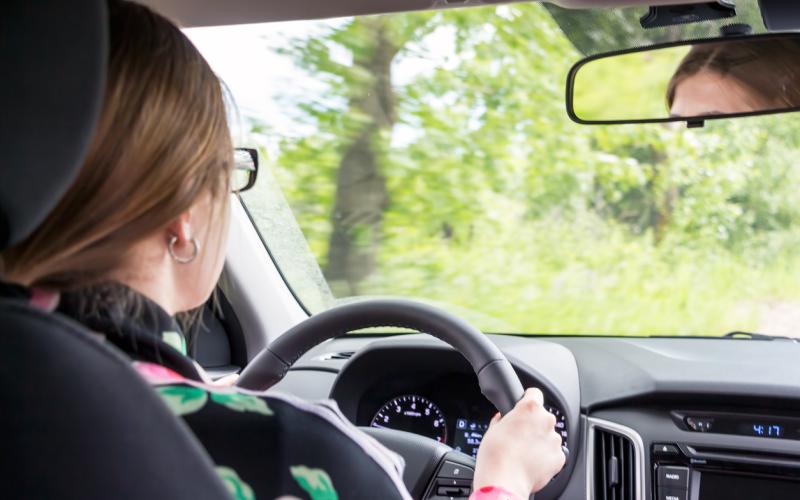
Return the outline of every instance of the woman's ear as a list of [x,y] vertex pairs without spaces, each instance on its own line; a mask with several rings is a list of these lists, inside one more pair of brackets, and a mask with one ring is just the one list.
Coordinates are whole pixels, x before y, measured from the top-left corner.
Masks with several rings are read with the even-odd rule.
[[190,211],[186,211],[173,221],[167,228],[167,239],[176,238],[176,245],[183,245],[189,242],[193,237],[193,235],[190,221],[191,217]]

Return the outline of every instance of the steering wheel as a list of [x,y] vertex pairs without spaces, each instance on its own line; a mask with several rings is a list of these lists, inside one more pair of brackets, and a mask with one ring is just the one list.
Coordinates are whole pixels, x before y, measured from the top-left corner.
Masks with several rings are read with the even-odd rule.
[[[332,308],[311,317],[287,331],[254,357],[238,378],[237,385],[246,389],[265,390],[281,380],[296,361],[309,350],[322,342],[360,329],[376,327],[401,327],[427,333],[447,343],[466,358],[477,376],[481,392],[503,415],[509,412],[522,397],[524,390],[516,373],[503,353],[484,334],[463,320],[435,307],[409,300],[366,300]],[[418,499],[468,496],[475,460],[437,441],[411,433],[386,429],[361,428],[366,432],[403,457],[406,463],[404,482],[413,496]]]

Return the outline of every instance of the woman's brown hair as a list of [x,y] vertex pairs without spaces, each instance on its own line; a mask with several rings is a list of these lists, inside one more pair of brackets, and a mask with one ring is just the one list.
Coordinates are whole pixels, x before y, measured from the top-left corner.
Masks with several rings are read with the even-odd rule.
[[686,79],[703,71],[711,71],[734,80],[752,95],[760,109],[771,109],[800,107],[800,43],[794,39],[776,38],[764,38],[701,44],[695,45],[680,63],[668,86],[667,97],[668,110],[672,108],[678,85]]
[[109,0],[110,53],[103,108],[93,140],[77,179],[43,224],[30,237],[1,254],[5,279],[28,285],[40,286],[62,291],[86,288],[101,283],[122,264],[133,244],[163,229],[208,192],[214,197],[226,196],[233,153],[221,83],[195,47],[174,24],[143,6],[127,1]]

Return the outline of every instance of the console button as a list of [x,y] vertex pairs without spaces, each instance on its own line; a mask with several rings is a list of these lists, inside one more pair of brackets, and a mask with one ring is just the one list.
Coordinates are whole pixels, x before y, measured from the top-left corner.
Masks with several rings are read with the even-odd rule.
[[437,476],[441,478],[462,479],[472,479],[474,475],[474,470],[470,467],[449,461],[445,461],[441,467]]
[[441,478],[437,478],[436,482],[437,486],[471,487],[472,479],[459,479]]
[[688,500],[688,490],[670,488],[658,487],[658,500]]
[[466,487],[440,486],[437,490],[437,496],[457,498],[468,498],[471,492],[470,488]]
[[686,467],[664,466],[660,466],[658,469],[658,486],[665,488],[688,489],[689,477],[689,469]]
[[692,430],[696,432],[708,432],[711,430],[714,420],[713,418],[695,417],[686,417],[685,421],[688,427]]
[[664,456],[676,456],[679,454],[679,450],[677,446],[673,444],[661,443],[654,443],[652,448],[655,455]]

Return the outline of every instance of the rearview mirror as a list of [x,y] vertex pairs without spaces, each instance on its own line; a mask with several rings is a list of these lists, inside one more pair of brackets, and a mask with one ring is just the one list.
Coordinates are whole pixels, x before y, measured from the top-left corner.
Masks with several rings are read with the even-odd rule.
[[788,112],[800,110],[800,35],[796,34],[765,35],[678,42],[591,56],[577,63],[569,73],[567,88],[567,107],[570,117],[580,124],[648,123],[686,121],[691,126],[702,126],[705,120]]

